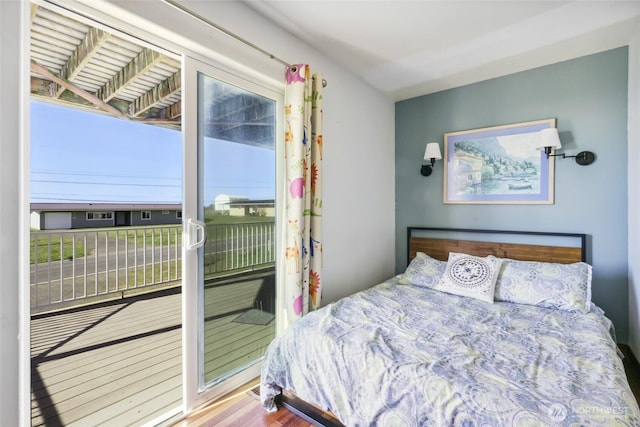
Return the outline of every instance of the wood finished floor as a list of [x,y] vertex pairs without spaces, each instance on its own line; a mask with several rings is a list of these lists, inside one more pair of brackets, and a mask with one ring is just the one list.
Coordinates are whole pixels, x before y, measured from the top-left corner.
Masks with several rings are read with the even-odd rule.
[[174,427],[252,427],[312,427],[316,425],[282,407],[273,413],[268,413],[261,407],[258,395],[250,390],[258,384],[257,379],[251,383],[233,392],[214,403],[196,411],[187,418],[171,426]]

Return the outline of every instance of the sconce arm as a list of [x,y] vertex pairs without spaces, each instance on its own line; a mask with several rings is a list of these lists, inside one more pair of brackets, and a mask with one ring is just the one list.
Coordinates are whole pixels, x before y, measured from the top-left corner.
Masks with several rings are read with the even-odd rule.
[[575,155],[567,155],[564,153],[553,154],[547,153],[547,158],[552,157],[561,157],[562,159],[569,158],[575,158],[576,163],[580,165],[584,166],[592,164],[595,160],[595,153],[588,151],[583,151]]

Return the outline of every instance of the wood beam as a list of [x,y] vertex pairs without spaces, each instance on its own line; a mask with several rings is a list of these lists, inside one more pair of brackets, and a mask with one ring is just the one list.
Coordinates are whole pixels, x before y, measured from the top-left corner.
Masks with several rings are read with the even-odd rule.
[[[96,106],[87,100],[70,91],[65,90],[61,96],[57,98],[52,97],[55,93],[56,89],[60,85],[50,80],[35,76],[33,72],[30,79],[31,83],[30,93],[32,97],[40,99],[49,102],[53,102],[57,104],[62,104],[82,109],[86,111],[96,112]],[[129,110],[129,103],[125,101],[116,98],[108,103],[126,115]]]
[[164,100],[180,91],[181,87],[181,72],[179,69],[177,72],[142,95],[132,102],[132,110],[130,113],[132,117],[137,117]]
[[96,114],[102,114],[112,116],[111,114],[97,108],[92,104],[85,100],[75,95],[70,96],[66,95],[72,93],[67,90],[61,98],[54,98],[33,93],[31,95],[31,99],[47,102],[57,106],[63,106]]
[[[87,111],[96,112],[95,105],[85,99],[70,91],[65,91],[61,97],[55,99],[52,95],[50,85],[59,86],[54,82],[43,78],[31,76],[31,96],[42,100],[81,109]],[[181,126],[180,113],[180,102],[176,103],[160,110],[153,111],[158,117],[142,117],[132,118],[132,120],[143,123],[162,125],[170,125],[178,128]],[[115,99],[109,102],[111,105],[125,114],[129,109],[130,104],[124,100]],[[171,111],[175,111],[175,115],[171,115]]]
[[163,55],[158,52],[144,48],[137,56],[124,67],[96,92],[96,96],[105,102],[107,102],[113,98],[129,84],[141,75],[161,61]]
[[181,120],[177,119],[154,118],[135,118],[131,120],[133,121],[143,123],[159,125],[170,125],[180,127],[181,125]]
[[165,113],[166,116],[170,118],[176,118],[181,117],[181,101],[175,103],[164,109]]
[[32,95],[37,95],[41,97],[53,98],[58,89],[59,85],[56,83],[50,80],[38,77],[32,75],[30,78],[30,91]]
[[126,119],[130,118],[119,110],[103,101],[90,93],[59,77],[44,66],[31,59],[31,70],[53,81],[86,100],[90,102],[97,107],[111,114],[116,117]]
[[[81,72],[84,67],[98,51],[102,46],[112,35],[95,27],[91,27],[80,44],[76,48],[69,57],[66,62],[62,67],[59,76],[63,79],[70,81],[74,80],[77,75]],[[61,96],[65,89],[62,86],[55,95],[55,97]]]
[[31,95],[35,95],[50,100],[53,98],[56,91],[59,86],[58,84],[50,80],[38,77],[32,75],[30,78],[30,91]]

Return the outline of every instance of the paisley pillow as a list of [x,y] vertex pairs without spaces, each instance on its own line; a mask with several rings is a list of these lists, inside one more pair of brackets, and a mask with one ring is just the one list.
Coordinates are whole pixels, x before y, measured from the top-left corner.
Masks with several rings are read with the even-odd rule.
[[509,259],[504,259],[498,278],[495,291],[495,300],[552,308],[566,311],[587,313],[591,307],[591,290],[592,268],[589,264],[582,262],[567,264],[542,262],[520,261]]
[[490,303],[494,303],[494,292],[497,278],[503,260],[493,256],[479,257],[466,254],[451,252],[449,256],[445,271],[440,281],[435,287],[436,290],[458,295],[479,299]]
[[430,257],[422,252],[417,252],[416,255],[410,263],[399,281],[403,284],[410,284],[429,288],[433,288],[440,280],[444,272],[447,263]]

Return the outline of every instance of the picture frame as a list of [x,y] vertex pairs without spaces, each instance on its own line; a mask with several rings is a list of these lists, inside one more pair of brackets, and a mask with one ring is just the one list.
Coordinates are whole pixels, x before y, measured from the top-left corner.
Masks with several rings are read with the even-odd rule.
[[547,157],[544,151],[537,149],[540,130],[551,127],[556,127],[556,118],[445,133],[444,138],[444,204],[554,204],[554,156]]

